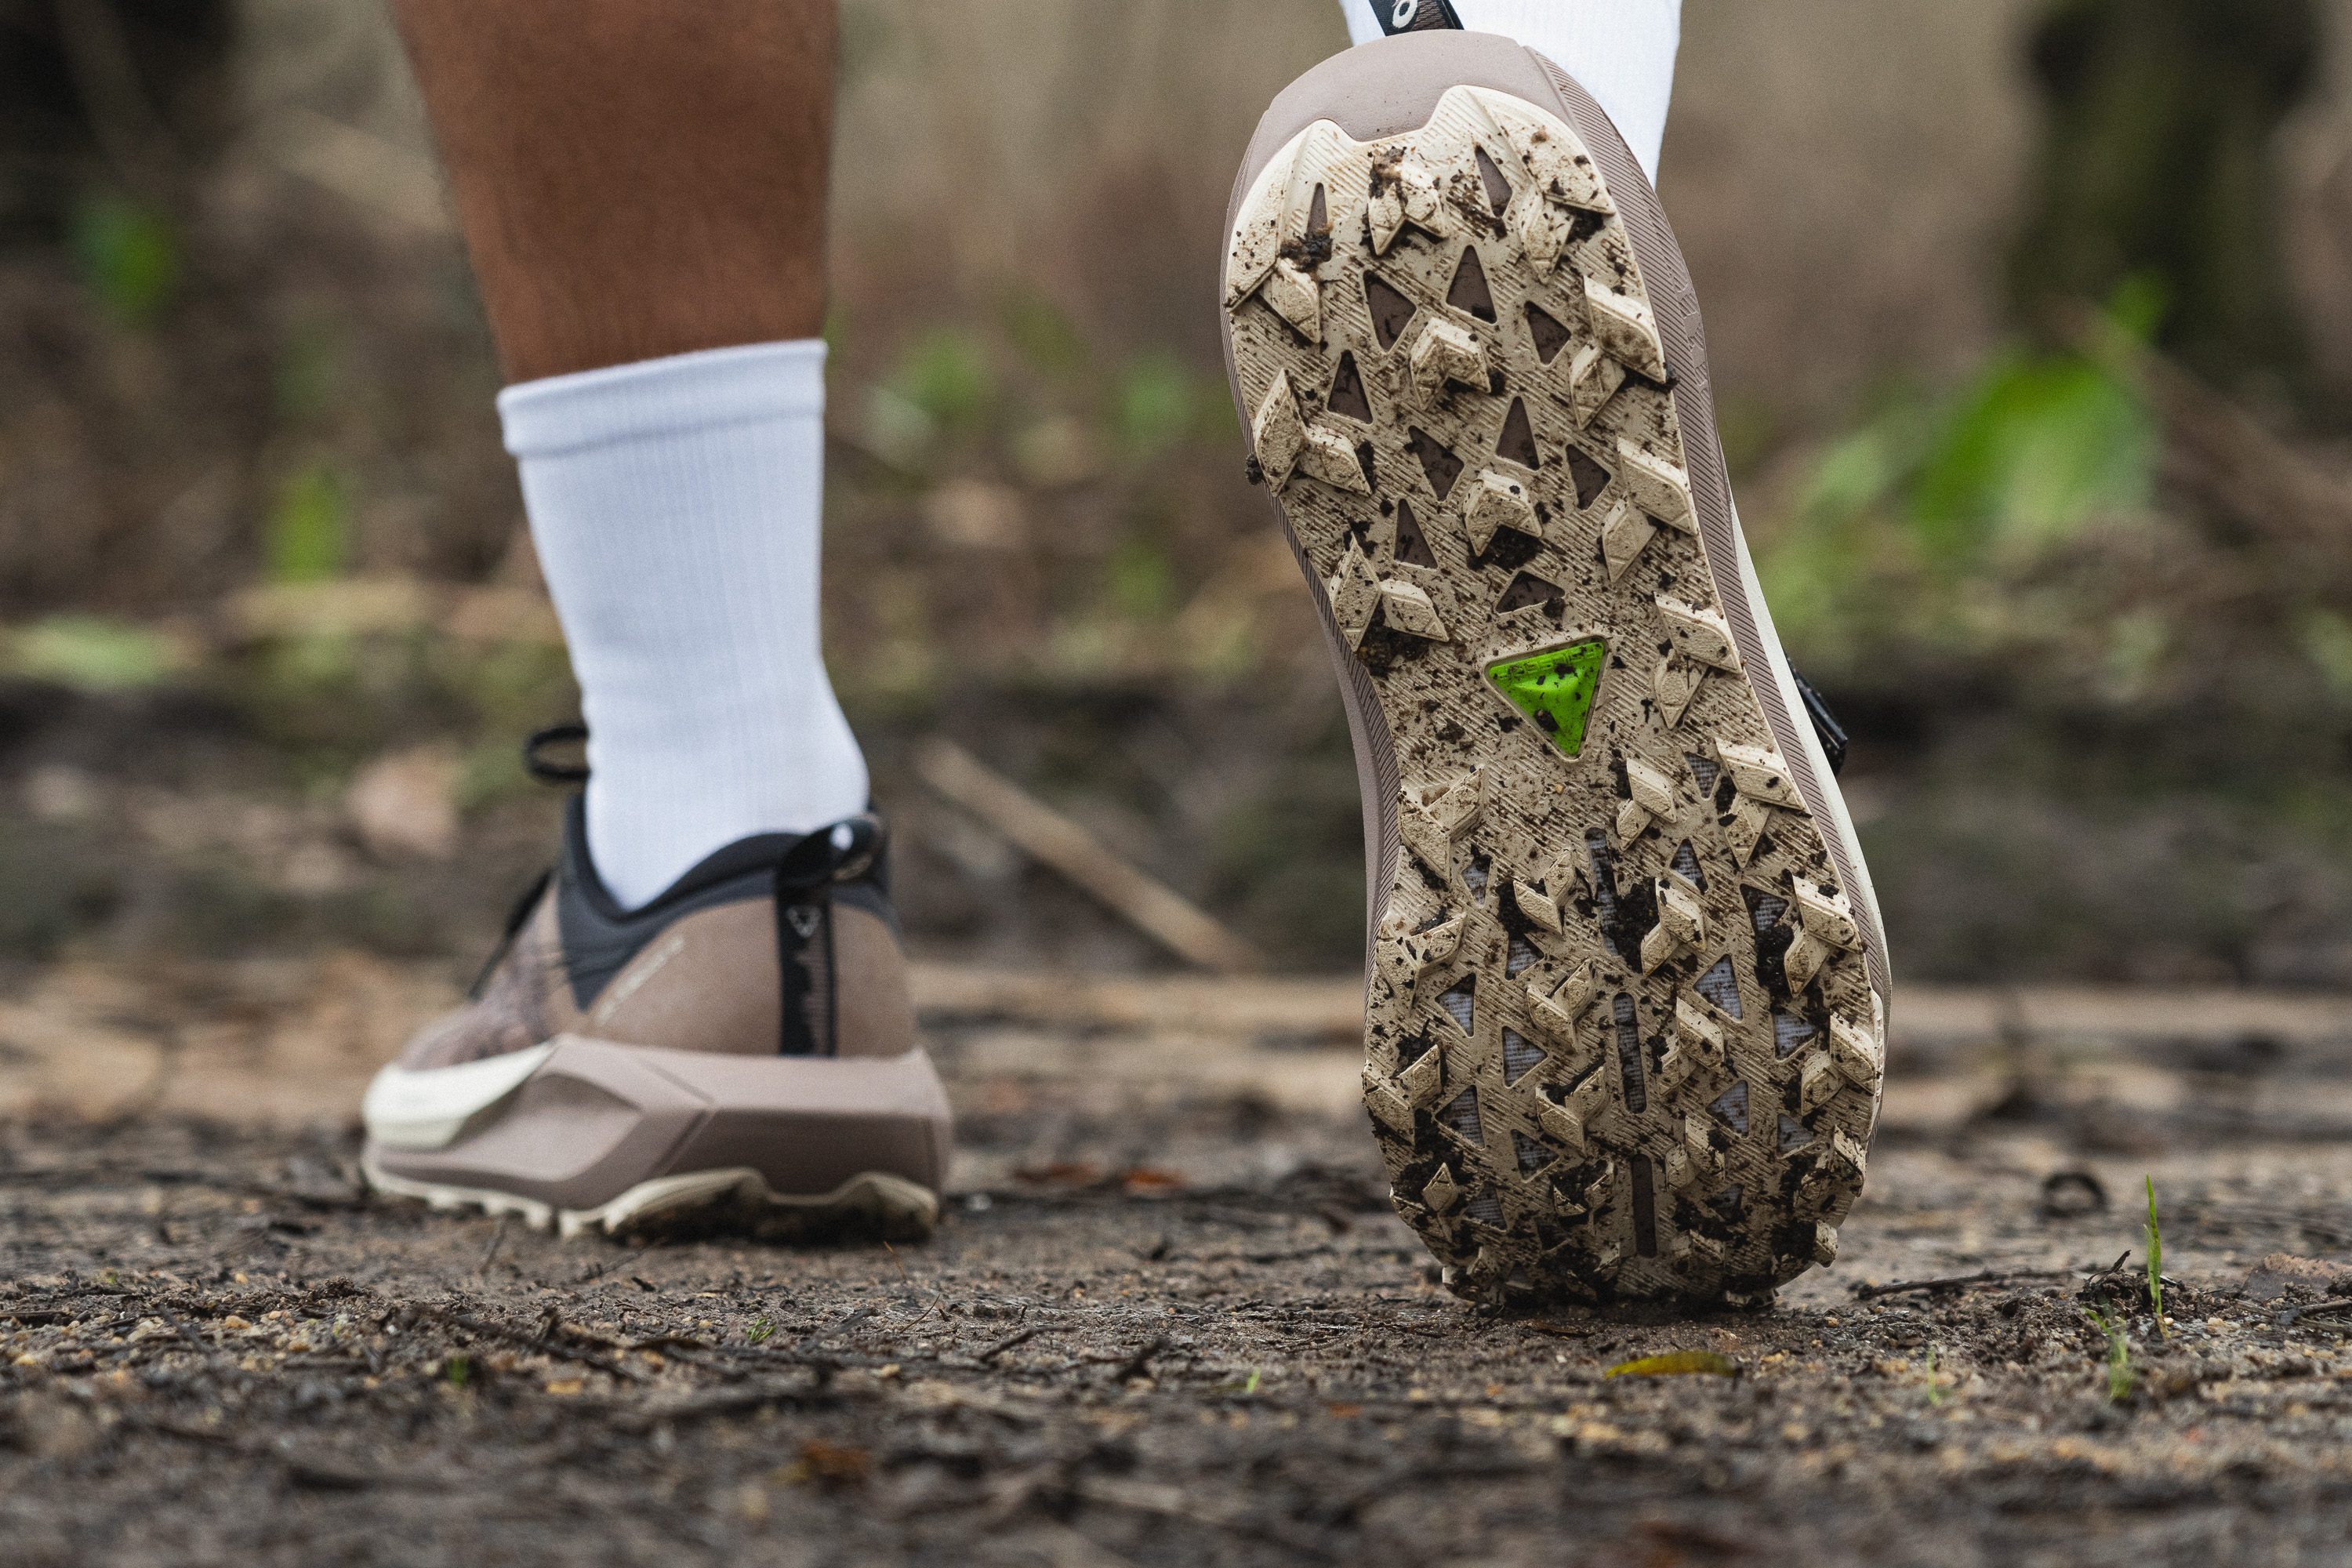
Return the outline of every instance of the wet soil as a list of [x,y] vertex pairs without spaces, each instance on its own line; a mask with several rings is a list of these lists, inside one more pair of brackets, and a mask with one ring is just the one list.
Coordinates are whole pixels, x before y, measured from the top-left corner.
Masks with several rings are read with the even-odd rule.
[[[2184,1045],[2020,1077],[2011,1046],[1913,1043],[1843,1260],[1756,1314],[1483,1312],[1451,1297],[1382,1199],[1371,1142],[1345,1102],[1346,1053],[1310,1045],[1178,1052],[1156,1073],[1104,1069],[1119,1043],[934,1020],[962,1114],[963,1154],[949,1219],[928,1245],[778,1244],[715,1237],[562,1242],[513,1225],[371,1199],[352,1184],[351,1135],[151,1113],[0,1122],[0,1533],[12,1563],[719,1562],[751,1563],[1772,1563],[2146,1564],[2339,1561],[2352,1530],[2352,1363],[2333,1300],[2352,1232],[2352,1152],[2303,1122],[2216,1119],[2215,1066]],[[2293,1098],[2321,1108],[2352,1073],[2338,1047],[2303,1039],[2261,1058]],[[2162,1199],[2166,1330],[2159,1334],[2140,1269],[2147,1173]],[[1716,1373],[1608,1376],[1622,1363],[1675,1352],[1711,1352]],[[2127,1336],[2121,1373],[2087,1302]],[[1267,1092],[1243,1073],[1187,1064],[1260,1060]]]

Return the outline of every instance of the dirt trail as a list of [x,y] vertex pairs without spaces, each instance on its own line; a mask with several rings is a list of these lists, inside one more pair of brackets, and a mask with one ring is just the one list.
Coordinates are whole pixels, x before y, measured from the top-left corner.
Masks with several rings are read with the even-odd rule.
[[[2315,1303],[2351,1293],[2352,1175],[2352,1052],[2323,1027],[2197,1016],[2179,1036],[2068,1014],[2070,1034],[1916,1029],[1893,1067],[1901,1088],[1837,1268],[1806,1278],[1771,1312],[1680,1321],[1631,1314],[1484,1315],[1445,1295],[1383,1200],[1361,1116],[1331,1100],[1347,1064],[1300,995],[1269,1043],[1239,1037],[1206,1001],[1154,1045],[1150,1005],[1088,1030],[1008,994],[937,985],[929,1011],[962,1113],[966,1152],[950,1220],[930,1245],[791,1247],[718,1238],[615,1246],[370,1201],[352,1185],[349,1134],[198,1119],[160,1097],[95,1123],[50,1110],[0,1124],[0,1533],[10,1563],[2126,1563],[2338,1561],[2352,1530],[2352,1329]],[[2147,1173],[2161,1197],[2169,1336],[2159,1339],[2137,1284]],[[2089,1287],[2127,1327],[2130,1393],[2112,1400],[2107,1343],[2077,1299]],[[1604,1376],[1618,1363],[1674,1351],[1712,1352],[1733,1375]],[[1990,1272],[1989,1283],[1858,1296],[1875,1285]],[[249,1047],[251,1082],[270,1081],[269,1052]]]

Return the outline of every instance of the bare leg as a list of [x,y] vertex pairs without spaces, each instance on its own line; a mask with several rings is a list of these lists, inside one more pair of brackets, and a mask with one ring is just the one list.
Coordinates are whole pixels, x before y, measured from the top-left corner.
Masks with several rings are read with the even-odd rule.
[[831,0],[393,0],[449,172],[509,385],[499,401],[541,564],[565,631],[591,735],[586,838],[606,888],[626,906],[644,904],[713,850],[753,834],[809,832],[861,809],[870,784],[821,658],[819,592],[823,477],[824,236],[836,16]]
[[815,336],[824,310],[824,226],[836,25],[835,0],[702,0],[685,9],[654,0],[394,0],[454,188],[483,297],[509,379],[522,381],[704,349]]
[[[363,1104],[369,1178],[384,1190],[522,1215],[532,1224],[612,1229],[676,1205],[779,1205],[919,1234],[931,1224],[950,1144],[947,1105],[917,1040],[862,759],[828,681],[818,638],[823,463],[823,208],[832,102],[834,0],[394,0],[445,154],[509,384],[498,401],[541,561],[579,676],[592,772],[557,866],[475,1000],[419,1032]],[[692,1101],[720,1137],[702,1148],[588,1126],[567,1076],[575,1058],[604,1062],[618,1094],[591,1083],[600,1103],[653,1122]],[[458,1121],[411,1114],[468,1099]],[[481,1101],[483,1073],[507,1088]]]

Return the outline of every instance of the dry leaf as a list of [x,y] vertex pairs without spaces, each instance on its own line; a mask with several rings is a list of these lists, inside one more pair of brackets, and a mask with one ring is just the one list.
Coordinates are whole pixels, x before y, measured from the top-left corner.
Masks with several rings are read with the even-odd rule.
[[1603,1377],[1632,1376],[1664,1376],[1697,1374],[1736,1376],[1739,1370],[1738,1364],[1731,1359],[1715,1352],[1691,1350],[1675,1352],[1627,1361],[1608,1368]]
[[862,1485],[872,1471],[871,1452],[861,1447],[834,1444],[819,1439],[808,1439],[802,1444],[798,1460],[784,1472],[783,1479],[789,1485],[820,1484],[832,1487]]
[[1039,1185],[1087,1185],[1099,1181],[1104,1173],[1101,1167],[1091,1163],[1076,1161],[1056,1161],[1015,1167],[1011,1173],[1020,1183]]

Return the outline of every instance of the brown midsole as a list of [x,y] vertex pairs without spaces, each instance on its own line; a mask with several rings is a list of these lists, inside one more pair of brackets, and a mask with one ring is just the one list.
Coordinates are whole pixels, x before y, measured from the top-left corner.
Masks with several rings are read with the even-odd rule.
[[645,1181],[701,1170],[751,1169],[780,1196],[824,1195],[861,1173],[889,1173],[937,1193],[945,1183],[951,1146],[950,1116],[943,1087],[927,1054],[919,1049],[893,1058],[748,1057],[629,1046],[567,1035],[526,1081],[454,1142],[437,1149],[397,1148],[372,1140],[366,1153],[376,1168],[401,1180],[491,1190],[573,1211],[598,1207]]

